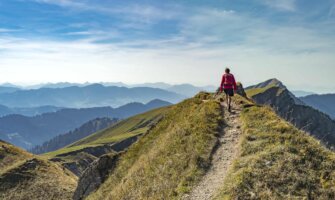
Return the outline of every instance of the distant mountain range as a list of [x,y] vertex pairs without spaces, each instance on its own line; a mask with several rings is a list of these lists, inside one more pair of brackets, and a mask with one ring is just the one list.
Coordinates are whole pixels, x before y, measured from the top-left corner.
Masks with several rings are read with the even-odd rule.
[[20,90],[20,88],[16,87],[2,86],[0,86],[0,94],[6,93],[10,93]]
[[297,90],[292,90],[291,92],[297,97],[305,97],[306,96],[315,94],[315,93],[307,91]]
[[57,150],[70,144],[90,135],[91,134],[111,126],[111,125],[115,124],[118,120],[114,119],[104,118],[98,118],[93,120],[92,120],[84,124],[78,128],[67,133],[59,135],[55,137],[50,140],[45,142],[41,145],[36,146],[29,151],[33,153],[36,154],[42,154],[48,152]]
[[8,91],[25,90],[37,89],[46,88],[54,88],[52,89],[71,87],[84,87],[95,84],[99,84],[108,87],[112,86],[121,87],[133,88],[140,87],[145,87],[161,89],[172,92],[180,94],[184,96],[190,97],[201,91],[206,91],[211,92],[216,90],[216,87],[211,85],[207,86],[200,87],[189,84],[169,84],[162,82],[151,83],[135,84],[127,84],[120,82],[107,82],[91,83],[85,82],[87,83],[76,83],[64,82],[61,82],[57,83],[51,83],[39,84],[30,86],[23,88],[22,87],[11,84],[0,85],[0,93],[4,93],[6,92],[1,92],[1,86],[3,86],[4,87],[3,91],[6,91],[5,87],[6,88],[8,88]]
[[117,107],[132,102],[146,103],[154,99],[159,99],[174,103],[178,102],[186,98],[185,96],[165,90],[156,88],[142,87],[129,88],[113,86],[104,86],[100,84],[95,84],[82,87],[76,86],[61,88],[45,88],[29,90],[20,90],[13,92],[0,94],[0,104],[10,107],[38,107],[48,105],[59,107],[76,108],[99,107],[108,106]]
[[314,94],[316,95],[311,95],[300,98],[304,103],[321,111],[327,114],[333,118],[334,120],[335,118],[335,94],[330,94],[318,95]]
[[159,107],[170,105],[170,103],[162,100],[154,100],[146,104],[138,103],[131,103],[115,109],[111,107],[102,107],[78,109],[63,109],[56,112],[48,113],[32,117],[29,117],[15,114],[6,116],[0,118],[0,139],[4,140],[21,147],[28,149],[36,145],[39,145],[48,140],[60,134],[63,134],[78,127],[87,122],[93,119],[101,117],[118,118],[124,118]]
[[6,106],[0,105],[0,117],[13,114],[17,114],[27,116],[34,116],[39,115],[45,113],[51,112],[55,112],[63,108],[51,106],[32,107],[30,108],[10,108]]

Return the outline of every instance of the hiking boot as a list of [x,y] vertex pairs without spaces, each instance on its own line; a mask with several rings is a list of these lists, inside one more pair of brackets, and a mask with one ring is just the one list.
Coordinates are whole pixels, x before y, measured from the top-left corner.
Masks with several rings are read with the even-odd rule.
[[228,111],[231,112],[231,106],[229,104],[228,109]]

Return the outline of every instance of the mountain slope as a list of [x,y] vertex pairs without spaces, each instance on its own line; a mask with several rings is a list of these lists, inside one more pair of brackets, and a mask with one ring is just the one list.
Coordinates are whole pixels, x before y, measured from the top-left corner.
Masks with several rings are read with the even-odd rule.
[[[201,95],[193,99],[190,99],[168,109],[162,120],[124,153],[121,154],[117,165],[111,172],[108,178],[95,193],[91,194],[88,199],[171,199],[181,197],[201,175],[209,164],[212,150],[217,142],[215,135],[218,134],[221,117],[221,108],[217,102],[211,101],[206,103],[201,100],[209,95]],[[81,194],[78,194],[75,199],[79,198]],[[86,179],[82,176],[81,180]]]
[[0,195],[0,199],[7,200],[16,199],[14,200],[35,199],[70,199],[75,188],[77,179],[71,172],[62,169],[62,168],[55,164],[40,158],[33,155],[8,143],[0,141]]
[[284,121],[275,114],[270,108],[266,107],[253,106],[243,110],[241,118],[243,125],[242,127],[244,134],[240,149],[241,149],[240,157],[235,162],[223,186],[221,192],[216,199],[335,199],[335,154],[325,148],[316,140],[305,133],[296,129],[290,124]]
[[99,107],[107,106],[118,107],[127,103],[136,102],[145,103],[154,99],[159,99],[174,103],[178,102],[184,98],[184,96],[164,90],[155,88],[141,87],[131,88],[111,86],[107,87],[99,84],[94,84],[82,87],[75,86],[63,88],[45,88],[29,90],[22,90],[11,93],[6,93],[0,94],[0,104],[11,107],[36,107],[40,106],[51,105],[59,107],[76,108]]
[[327,94],[323,95],[311,95],[299,98],[304,102],[304,103],[327,114],[333,118],[334,120],[335,118],[335,94]]
[[164,107],[158,109],[152,110],[142,114],[134,116],[119,122],[111,127],[93,134],[58,150],[44,154],[51,160],[60,163],[77,175],[80,176],[89,165],[104,154],[123,151],[135,142],[136,142],[139,137],[147,132],[159,121],[168,109],[168,107]]
[[112,125],[118,121],[116,119],[102,118],[97,118],[86,123],[79,127],[74,130],[64,134],[59,135],[46,142],[45,142],[40,146],[36,146],[32,149],[29,151],[35,154],[40,154],[56,150],[66,146],[72,143],[88,136],[91,134],[111,126]]
[[[241,151],[227,160],[236,158],[233,165],[217,165],[213,177],[224,176],[221,172],[228,166],[228,176],[220,181],[216,191],[212,191],[218,199],[315,199],[319,197],[326,199],[334,199],[335,183],[333,179],[335,172],[335,154],[321,145],[318,141],[304,132],[298,130],[291,124],[278,117],[274,111],[268,107],[259,106],[239,96],[234,97],[234,108],[241,107],[242,113],[223,115],[219,102],[213,99],[210,94],[202,93],[196,97],[171,107],[160,121],[125,152],[115,155],[104,156],[85,172],[80,179],[74,200],[83,198],[90,199],[184,199],[186,194],[196,189],[199,183],[210,173],[216,162],[226,162],[223,156],[216,158],[216,149],[235,148]],[[242,122],[242,143],[237,142],[234,147],[227,145],[228,141],[219,142],[221,130],[226,136],[231,129],[226,130],[224,124],[228,124],[233,129],[238,129],[239,125],[227,119],[233,115]],[[109,167],[103,168],[101,177],[94,179],[104,163]],[[213,186],[214,182],[209,181],[208,189]],[[93,187],[87,192],[82,188]],[[205,187],[198,187],[206,194]],[[217,96],[218,100],[224,96]],[[94,182],[94,186],[90,183]]]
[[[233,162],[238,155],[239,151],[239,145],[241,138],[242,133],[241,129],[240,114],[241,110],[240,105],[234,104],[233,112],[231,113],[224,109],[223,108],[223,113],[225,124],[223,128],[218,137],[219,143],[218,142],[217,147],[213,152],[210,167],[197,185],[193,187],[192,191],[188,194],[184,196],[183,200],[200,200],[213,199],[224,183],[229,170]],[[223,103],[221,103],[221,107],[225,107]]]
[[170,105],[170,103],[159,100],[153,100],[147,104],[135,103],[131,103],[117,108],[105,107],[78,109],[64,109],[51,113],[47,113],[33,117],[29,117],[18,115],[11,115],[3,117],[0,117],[0,139],[13,143],[13,144],[24,148],[29,149],[36,145],[39,145],[48,140],[60,134],[63,134],[78,127],[87,122],[93,119],[101,117],[118,118],[124,118],[162,106]]
[[[294,96],[282,83],[278,83],[278,79],[274,81],[267,81],[262,83],[260,87],[256,86],[248,89],[247,92],[248,96],[252,98],[256,103],[271,106],[279,116],[290,122],[298,128],[304,130],[323,142],[326,145],[331,148],[335,148],[335,121],[325,114],[313,108],[308,106],[302,101]],[[272,83],[277,82],[277,85]],[[268,82],[271,84],[266,84]]]

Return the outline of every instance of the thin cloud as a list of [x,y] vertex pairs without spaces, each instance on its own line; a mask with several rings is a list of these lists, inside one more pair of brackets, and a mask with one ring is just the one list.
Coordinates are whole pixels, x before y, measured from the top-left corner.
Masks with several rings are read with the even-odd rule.
[[146,22],[146,23],[159,20],[163,20],[170,19],[178,17],[178,12],[175,11],[179,7],[175,5],[170,5],[165,9],[150,5],[146,5],[133,3],[125,5],[112,4],[105,2],[99,5],[94,1],[91,0],[78,2],[73,0],[33,0],[36,2],[56,5],[69,8],[75,9],[78,11],[89,11],[98,12],[106,14],[121,15],[126,19],[129,19],[133,21]]
[[[134,82],[153,82],[157,81],[174,82],[188,82],[200,85],[216,84],[216,78],[226,65],[233,66],[234,71],[243,82],[259,81],[273,77],[273,73],[284,81],[293,84],[307,84],[307,80],[314,77],[308,72],[316,66],[320,66],[328,70],[328,74],[321,72],[320,84],[334,86],[330,71],[334,71],[335,36],[331,34],[333,28],[323,22],[313,22],[312,26],[304,26],[304,24],[277,23],[261,16],[256,17],[248,12],[219,8],[178,6],[175,10],[171,8],[131,4],[125,7],[119,6],[105,9],[101,6],[88,8],[91,1],[81,1],[81,5],[73,4],[69,1],[59,1],[55,3],[75,11],[70,15],[80,12],[100,12],[106,15],[110,15],[119,22],[112,26],[105,23],[107,18],[100,24],[99,20],[93,22],[84,20],[80,21],[69,21],[68,32],[62,33],[54,37],[38,37],[20,36],[4,37],[0,35],[0,80],[12,82],[18,80],[29,82],[36,80],[43,82],[51,82],[63,81],[82,82],[121,81],[130,80]],[[274,6],[274,3],[270,8],[289,11],[296,9],[292,4]],[[173,29],[168,35],[158,31],[161,27],[167,29]],[[294,77],[304,72],[306,79],[297,81]],[[250,76],[257,71],[257,80],[250,80]],[[152,31],[149,27],[156,25],[170,25],[167,27],[159,26]],[[39,0],[44,3],[56,2],[50,0]]]
[[260,4],[261,3],[272,8],[274,8],[281,11],[287,11],[291,12],[296,11],[296,0],[260,0]]
[[10,29],[4,28],[0,28],[0,33],[8,33],[20,31],[17,29]]

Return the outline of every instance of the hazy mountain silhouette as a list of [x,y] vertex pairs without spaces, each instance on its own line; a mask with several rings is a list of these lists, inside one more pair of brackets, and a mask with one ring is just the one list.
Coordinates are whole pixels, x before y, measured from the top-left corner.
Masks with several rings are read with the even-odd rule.
[[185,96],[172,92],[155,88],[141,87],[131,88],[111,86],[106,87],[100,84],[94,84],[82,87],[75,86],[63,88],[45,88],[29,90],[22,90],[11,93],[6,93],[0,94],[0,104],[10,107],[36,107],[48,105],[52,105],[58,107],[78,108],[89,107],[97,107],[108,106],[117,107],[132,102],[136,102],[145,103],[154,99],[160,99],[174,103],[184,100]]
[[311,95],[299,98],[303,101],[303,102],[310,106],[319,110],[329,115],[334,119],[335,119],[335,94],[329,94],[319,95],[313,94],[315,95]]
[[316,94],[313,92],[306,91],[300,90],[292,90],[291,92],[297,97],[305,97],[306,96]]
[[30,108],[10,108],[6,106],[0,105],[0,117],[7,115],[13,114],[17,114],[27,116],[32,116],[39,115],[45,113],[51,112],[55,112],[63,108],[51,106],[32,107]]
[[49,113],[45,113],[41,115],[30,117],[15,114],[6,116],[0,118],[0,138],[16,145],[27,149],[40,144],[60,134],[63,134],[78,127],[87,122],[93,119],[101,117],[118,118],[124,118],[162,106],[170,105],[169,102],[159,100],[155,100],[147,104],[131,103],[118,108],[106,107],[102,107],[78,109],[63,109],[56,112]]
[[106,128],[116,123],[118,120],[114,119],[104,118],[98,118],[93,120],[92,120],[73,130],[67,133],[59,135],[55,137],[50,140],[45,142],[41,145],[36,146],[29,151],[33,153],[36,154],[40,154],[56,150],[66,146],[85,137],[90,135],[91,134]]
[[10,93],[20,90],[20,88],[16,87],[9,86],[11,87],[7,86],[0,86],[0,94],[5,93]]

